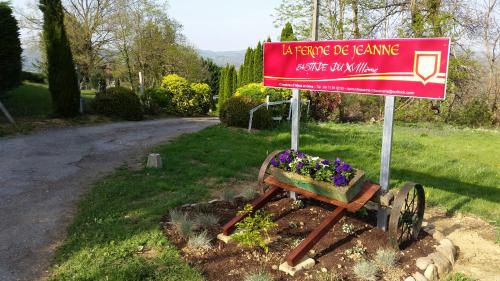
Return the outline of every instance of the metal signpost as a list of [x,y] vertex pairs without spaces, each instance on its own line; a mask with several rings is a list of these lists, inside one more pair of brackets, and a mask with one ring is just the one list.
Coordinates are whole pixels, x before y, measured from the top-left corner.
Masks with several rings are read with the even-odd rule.
[[[390,172],[390,167],[392,147],[393,128],[393,124],[395,103],[395,96],[385,96],[384,121],[383,129],[382,146],[381,157],[380,178],[380,184],[382,192],[386,192],[389,188]],[[386,230],[388,213],[386,207],[379,205],[379,209],[377,213],[377,227]]]

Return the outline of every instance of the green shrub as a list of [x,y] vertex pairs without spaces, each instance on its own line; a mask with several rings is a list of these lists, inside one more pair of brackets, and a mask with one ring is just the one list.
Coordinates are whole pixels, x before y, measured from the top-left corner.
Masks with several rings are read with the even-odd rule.
[[195,217],[195,221],[198,226],[207,227],[212,227],[218,224],[219,219],[218,218],[218,217],[212,214],[208,213],[200,213]]
[[358,262],[354,265],[353,270],[355,274],[359,279],[364,280],[373,281],[377,280],[377,275],[379,271],[378,267],[372,262],[364,260]]
[[395,266],[397,261],[397,252],[391,249],[378,249],[376,253],[374,258],[374,262],[380,267],[384,269],[389,269]]
[[229,203],[234,203],[235,201],[235,197],[238,195],[236,191],[232,189],[223,189],[220,195],[220,199],[224,201],[231,202]]
[[205,83],[192,83],[190,86],[191,90],[193,93],[192,103],[193,109],[193,113],[198,114],[205,114],[209,111],[211,104],[211,90],[209,85]]
[[188,247],[192,249],[203,250],[211,249],[210,240],[206,231],[204,231],[198,234],[192,234],[189,238],[187,244]]
[[267,213],[262,210],[258,210],[252,214],[253,208],[251,204],[246,204],[244,209],[238,212],[238,215],[249,214],[244,219],[236,224],[236,233],[231,236],[232,240],[237,241],[240,245],[252,247],[258,246],[262,248],[267,254],[268,248],[265,240],[269,238],[268,231],[272,228],[276,227],[277,225],[273,220],[272,222],[271,214]]
[[141,98],[143,103],[145,112],[149,114],[156,115],[162,112],[169,113],[173,111],[172,104],[172,97],[169,92],[165,89],[160,87],[154,88],[149,88],[145,90],[144,94]]
[[210,87],[204,83],[195,83],[189,84],[188,80],[176,74],[172,74],[164,77],[162,81],[162,88],[166,90],[167,95],[171,97],[172,109],[173,113],[185,116],[189,116],[203,114],[207,113],[210,107]]
[[485,100],[475,99],[464,104],[457,110],[451,114],[450,118],[452,122],[461,125],[472,127],[488,126],[491,125],[492,120],[491,117],[491,113]]
[[247,97],[254,101],[260,102],[264,102],[266,98],[265,89],[265,87],[260,83],[250,83],[248,84],[243,86],[237,89],[235,94],[234,95],[234,96],[238,96]]
[[176,113],[183,115],[189,115],[192,108],[190,101],[192,97],[192,93],[187,79],[175,74],[171,74],[164,77],[162,81],[162,88],[164,88],[172,98],[172,104],[174,109]]
[[[249,111],[261,102],[256,102],[247,97],[239,96],[235,96],[227,100],[223,105],[220,110],[220,114],[219,115],[222,123],[228,126],[247,128],[249,120]],[[253,123],[252,127],[259,129],[267,129],[272,127],[272,117],[271,112],[264,108],[261,108],[254,113],[253,118]]]
[[22,71],[21,75],[21,79],[24,81],[25,81],[42,84],[45,83],[46,78],[44,74],[31,72],[26,71]]
[[103,114],[109,116],[119,117],[128,120],[141,120],[143,116],[142,115],[142,106],[139,97],[131,90],[126,88],[120,87],[108,88],[105,92],[95,94],[97,95],[94,100],[94,110],[98,113]]
[[477,280],[464,274],[459,272],[455,272],[457,273],[451,273],[447,275],[444,279],[444,281],[475,281]]

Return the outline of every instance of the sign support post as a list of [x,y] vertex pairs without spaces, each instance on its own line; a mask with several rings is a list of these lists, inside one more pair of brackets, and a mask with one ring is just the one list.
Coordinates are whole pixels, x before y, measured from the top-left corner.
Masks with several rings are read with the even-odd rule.
[[[299,144],[300,118],[300,96],[299,89],[292,89],[292,101],[291,105],[292,111],[291,134],[291,149],[297,151],[298,151]],[[296,200],[296,196],[295,192],[290,192],[290,198]]]
[[[395,96],[385,96],[384,120],[383,131],[382,145],[381,156],[380,179],[381,192],[385,192],[389,189],[390,171],[390,167],[392,147],[393,128],[393,124],[395,103]],[[388,213],[386,207],[380,206],[377,215],[377,227],[386,230]]]

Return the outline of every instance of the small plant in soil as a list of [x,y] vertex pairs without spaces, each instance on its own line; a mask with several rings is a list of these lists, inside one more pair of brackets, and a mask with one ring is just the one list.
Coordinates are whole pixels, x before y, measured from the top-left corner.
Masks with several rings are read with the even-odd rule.
[[317,273],[313,275],[313,280],[316,281],[344,281],[344,280],[341,274],[340,274],[335,271],[331,271],[329,272],[317,272]]
[[379,269],[375,263],[370,261],[364,260],[357,262],[353,267],[354,274],[360,279],[363,280],[373,281],[377,280],[377,275],[379,271]]
[[197,250],[206,250],[211,248],[210,241],[210,239],[206,231],[204,231],[198,234],[192,234],[189,238],[187,245],[189,248]]
[[444,281],[476,281],[476,279],[474,279],[464,274],[459,272],[454,272],[456,273],[451,273],[447,275],[444,279]]
[[220,199],[224,201],[231,202],[229,203],[234,203],[235,201],[235,197],[237,196],[237,192],[231,189],[223,189],[220,195]]
[[352,247],[344,251],[344,254],[348,257],[353,260],[358,260],[362,258],[366,251],[366,249],[361,243],[357,243],[359,244]]
[[374,257],[374,262],[381,268],[385,270],[389,269],[395,266],[397,261],[397,252],[391,249],[378,249]]
[[200,213],[196,215],[195,220],[195,221],[198,226],[205,227],[210,227],[214,226],[218,224],[218,217],[212,214],[208,213]]
[[184,219],[186,215],[182,212],[176,209],[173,209],[169,211],[169,214],[170,220],[174,225],[179,222],[183,219]]
[[302,209],[305,205],[305,203],[301,200],[293,200],[292,204],[292,208],[295,209]]
[[245,188],[241,194],[241,195],[244,199],[248,201],[251,200],[255,199],[259,194],[259,192],[253,188],[252,187],[249,187]]
[[356,212],[356,213],[361,216],[364,217],[368,216],[368,209],[364,207],[363,207]]
[[[236,233],[231,236],[232,239],[240,244],[240,245],[252,247],[258,246],[262,248],[267,254],[268,248],[266,244],[266,239],[269,239],[269,235],[268,233],[271,228],[278,227],[276,223],[272,221],[271,214],[267,213],[262,210],[257,210],[253,215],[249,215],[244,219],[236,224]],[[250,204],[246,204],[244,209],[238,212],[238,215],[251,214],[253,208]]]
[[342,227],[342,231],[347,234],[350,235],[354,235],[355,233],[355,226],[352,224],[343,224]]
[[245,281],[273,281],[273,279],[272,275],[264,271],[259,271],[257,272],[246,274],[244,278],[242,279]]
[[169,212],[171,223],[172,223],[179,234],[180,235],[184,237],[187,237],[192,234],[192,232],[195,226],[194,222],[189,219],[186,214],[174,209]]

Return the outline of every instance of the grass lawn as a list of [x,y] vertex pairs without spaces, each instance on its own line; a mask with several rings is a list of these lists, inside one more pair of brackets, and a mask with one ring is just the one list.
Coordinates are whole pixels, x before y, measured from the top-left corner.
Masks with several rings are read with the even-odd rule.
[[[109,122],[110,118],[102,116],[85,114],[69,119],[58,119],[50,117],[53,113],[51,96],[47,85],[28,82],[23,82],[22,85],[10,91],[2,100],[4,104],[16,121],[16,125],[9,124],[1,112],[0,115],[0,137],[19,133],[23,134],[28,133],[38,128],[59,127],[73,125],[94,123]],[[95,96],[95,91],[91,90],[82,90],[81,95],[85,106],[89,106],[90,102]]]
[[[73,224],[69,227],[67,239],[57,253],[52,272],[51,280],[203,280],[201,274],[182,262],[176,250],[162,234],[158,224],[161,217],[172,207],[209,198],[212,191],[223,186],[231,186],[227,182],[254,180],[257,175],[257,169],[271,150],[289,147],[290,140],[289,127],[285,126],[275,130],[249,134],[245,131],[215,126],[194,134],[181,136],[170,144],[159,146],[156,150],[162,154],[166,167],[160,170],[143,170],[135,171],[124,168],[95,185],[81,203]],[[450,127],[416,126],[395,126],[391,185],[398,186],[407,181],[417,181],[425,186],[430,205],[438,205],[452,212],[465,212],[475,214],[495,224],[500,220],[500,160],[499,156],[500,132],[491,130],[456,129]],[[301,128],[300,146],[303,151],[333,160],[337,155],[357,167],[365,170],[370,179],[377,181],[381,140],[381,126],[361,124],[310,124]],[[149,250],[145,253],[137,251],[142,247]]]
[[52,113],[52,102],[49,90],[48,89],[48,85],[28,82],[24,82],[21,86],[10,91],[3,101],[11,114],[15,117],[37,116],[46,117]]

